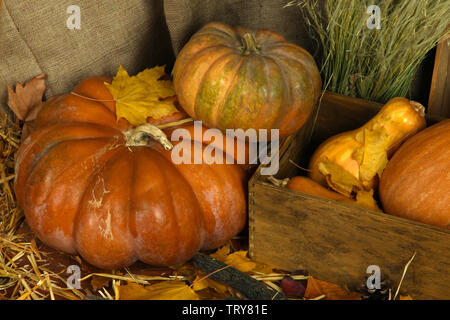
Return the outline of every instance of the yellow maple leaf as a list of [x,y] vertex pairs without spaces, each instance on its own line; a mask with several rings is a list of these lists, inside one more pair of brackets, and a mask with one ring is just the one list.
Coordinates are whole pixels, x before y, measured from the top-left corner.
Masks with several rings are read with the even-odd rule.
[[373,188],[372,190],[367,191],[361,190],[358,191],[356,197],[356,202],[355,204],[360,207],[375,211],[382,212],[382,211],[378,206],[373,196],[374,192]]
[[229,243],[226,244],[218,249],[213,253],[209,256],[220,261],[224,262],[226,258],[230,253],[231,252],[231,248]]
[[211,288],[215,290],[218,293],[222,294],[226,294],[228,291],[228,286],[220,282],[205,276],[201,277],[202,276],[197,276],[195,280],[193,281],[192,288],[195,291],[199,291],[207,288]]
[[369,181],[377,174],[380,176],[386,166],[388,162],[387,154],[386,152],[389,141],[389,138],[382,128],[375,130],[364,129],[364,150],[363,159],[360,168],[360,177],[362,180]]
[[231,254],[231,248],[229,242],[227,244],[221,247],[209,256],[213,258],[228,264],[237,269],[244,272],[249,272],[251,271],[259,273],[270,273],[273,271],[274,267],[254,261],[247,257],[247,251],[237,251]]
[[173,101],[165,100],[164,99],[175,95],[175,91],[171,80],[158,80],[165,75],[164,66],[158,66],[150,69],[146,69],[135,76],[130,76],[121,65],[111,84],[105,83],[116,102],[116,115],[117,119],[124,118],[135,126],[146,123],[149,116],[155,119],[161,119],[162,117],[170,115],[178,111]]
[[198,295],[183,281],[164,281],[147,286],[143,286],[135,283],[131,283],[119,287],[120,297],[121,300],[199,300]]
[[227,256],[224,262],[229,265],[230,265],[236,269],[243,272],[249,272],[256,268],[256,263],[247,257],[247,251],[240,250],[242,251],[237,251]]

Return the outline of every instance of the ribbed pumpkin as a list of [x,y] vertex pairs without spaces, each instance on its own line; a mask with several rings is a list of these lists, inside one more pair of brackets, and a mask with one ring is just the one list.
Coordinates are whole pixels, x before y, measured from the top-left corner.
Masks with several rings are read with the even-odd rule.
[[316,105],[321,91],[321,77],[313,57],[304,49],[287,41],[278,33],[267,30],[252,30],[240,27],[233,28],[222,23],[213,22],[206,25],[196,33],[182,49],[177,57],[173,72],[175,89],[181,106],[194,119],[202,120],[205,126],[223,129],[279,129],[280,138],[289,135],[301,128]]
[[[36,131],[26,138],[19,150],[16,166],[15,192],[19,203],[24,210],[27,222],[38,237],[49,246],[71,254],[79,254],[88,262],[98,267],[110,269],[126,266],[138,260],[155,265],[172,265],[184,262],[189,259],[200,249],[210,249],[221,245],[242,230],[246,220],[245,174],[241,166],[232,164],[174,164],[171,158],[171,151],[167,151],[157,142],[143,137],[147,145],[136,146],[130,138],[137,129],[131,128],[126,120],[116,121],[115,102],[103,82],[111,79],[96,77],[83,80],[73,91],[77,95],[69,94],[54,97],[45,103],[36,120]],[[187,130],[193,131],[193,125],[184,125]],[[170,136],[172,129],[164,131]]]
[[381,177],[379,188],[380,198],[385,212],[394,215],[443,228],[450,229],[450,120],[445,120],[427,128],[407,140],[398,150],[389,162]]

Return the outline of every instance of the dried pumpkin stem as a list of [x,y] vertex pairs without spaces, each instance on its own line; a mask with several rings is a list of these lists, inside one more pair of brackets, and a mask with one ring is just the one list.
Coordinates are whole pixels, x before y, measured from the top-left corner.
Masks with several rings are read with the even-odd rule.
[[280,187],[284,187],[288,184],[290,179],[288,178],[283,179],[281,180],[276,178],[272,176],[268,176],[267,179],[269,181],[276,186]]
[[247,33],[242,36],[243,43],[242,50],[245,55],[255,54],[259,54],[260,52],[260,47],[257,42],[253,34],[251,33]]
[[421,104],[417,102],[414,101],[410,101],[410,105],[417,111],[415,112],[418,112],[421,117],[424,117],[425,115],[425,107]]
[[170,150],[174,147],[169,140],[164,132],[160,129],[152,124],[147,123],[134,128],[130,129],[124,132],[126,140],[126,146],[146,146],[150,144],[150,138],[155,140],[159,142],[163,146],[165,150]]

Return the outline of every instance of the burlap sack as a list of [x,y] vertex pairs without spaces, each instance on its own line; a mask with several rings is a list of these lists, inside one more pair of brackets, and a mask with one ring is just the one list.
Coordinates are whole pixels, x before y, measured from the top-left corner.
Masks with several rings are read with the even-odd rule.
[[[136,0],[127,1],[107,0],[48,0],[44,1],[28,0],[3,0],[0,10],[0,104],[6,110],[7,94],[7,85],[13,85],[18,81],[24,81],[43,72],[48,75],[46,97],[70,91],[76,83],[85,77],[95,75],[114,75],[120,63],[132,74],[151,65],[173,63],[173,57],[168,30],[165,23],[162,1]],[[69,29],[66,24],[71,15],[66,9],[75,3],[80,9],[81,29]]]
[[235,26],[242,26],[257,29],[269,29],[281,33],[286,39],[303,47],[313,54],[314,48],[314,43],[309,36],[300,11],[298,8],[293,7],[283,8],[288,0],[215,0],[211,1],[199,0],[164,0],[164,6],[165,14],[172,41],[174,51],[177,54],[182,47],[197,30],[207,23],[213,21],[220,21]]
[[[121,63],[132,75],[148,66],[167,63],[169,72],[174,62],[174,56],[197,30],[208,22],[217,21],[259,29],[263,28],[278,31],[288,40],[302,46],[311,53],[315,52],[316,44],[309,36],[299,9],[295,7],[283,8],[288,0],[98,0],[48,0],[44,1],[30,0],[4,0],[0,9],[0,108],[7,110],[7,84],[13,85],[18,81],[24,81],[43,72],[48,75],[46,97],[67,92],[84,77],[95,75],[113,75]],[[411,91],[411,98],[426,104],[431,76],[431,72],[423,73],[423,66],[418,72]],[[73,4],[79,6],[81,13],[81,30],[69,30],[65,24],[69,16],[66,9]],[[432,63],[426,61],[424,66],[432,70]]]

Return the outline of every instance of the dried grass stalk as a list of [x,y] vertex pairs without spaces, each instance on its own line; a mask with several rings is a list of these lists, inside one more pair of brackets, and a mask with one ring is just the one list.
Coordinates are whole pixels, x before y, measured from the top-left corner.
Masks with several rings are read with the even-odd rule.
[[[306,22],[311,28],[311,35],[319,42],[321,49],[321,70],[324,80],[328,85],[327,90],[337,93],[385,103],[390,98],[398,96],[407,96],[417,69],[428,53],[446,33],[447,25],[446,17],[450,16],[450,6],[448,0],[424,0],[418,1],[398,0],[293,0],[286,5],[300,7]],[[370,5],[378,5],[381,10],[381,29],[371,29],[366,25],[370,15],[366,12]]]

